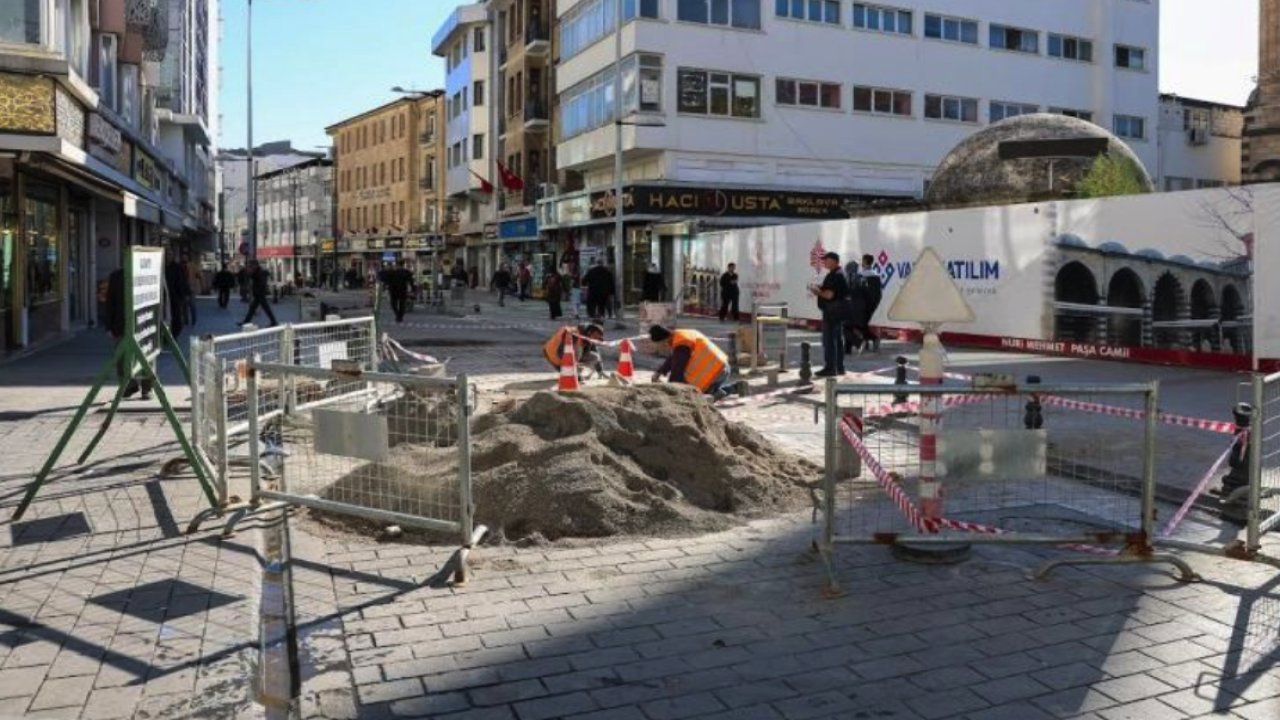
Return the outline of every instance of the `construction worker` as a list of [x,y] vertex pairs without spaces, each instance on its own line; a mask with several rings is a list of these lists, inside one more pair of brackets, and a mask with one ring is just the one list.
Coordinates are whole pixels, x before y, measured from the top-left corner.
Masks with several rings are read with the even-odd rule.
[[600,325],[592,323],[575,327],[561,327],[544,345],[544,355],[554,368],[560,369],[566,340],[573,334],[577,335],[575,346],[575,357],[578,365],[580,378],[584,369],[591,368],[597,377],[603,376],[604,372],[602,359],[595,344],[604,340],[604,330]]
[[730,377],[729,357],[700,331],[683,329],[671,330],[655,324],[649,328],[650,338],[656,346],[670,349],[670,355],[652,378],[654,382],[659,382],[665,375],[671,383],[683,383],[693,386],[703,393],[712,395],[719,399],[727,394],[726,386]]

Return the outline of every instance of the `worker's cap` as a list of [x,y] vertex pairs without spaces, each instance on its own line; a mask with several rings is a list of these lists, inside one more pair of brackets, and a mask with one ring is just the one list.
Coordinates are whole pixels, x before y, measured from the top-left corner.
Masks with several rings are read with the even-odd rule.
[[659,342],[664,342],[671,338],[672,335],[671,331],[660,325],[654,325],[649,328],[649,335],[651,340],[656,343]]

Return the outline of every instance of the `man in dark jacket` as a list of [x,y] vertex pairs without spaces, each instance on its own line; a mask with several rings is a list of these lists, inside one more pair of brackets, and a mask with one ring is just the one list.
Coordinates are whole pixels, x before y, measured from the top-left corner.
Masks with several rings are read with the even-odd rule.
[[605,265],[604,259],[600,259],[583,277],[583,283],[586,287],[588,316],[595,319],[604,318],[613,299],[615,284],[615,279],[613,274]]
[[513,277],[507,265],[503,263],[494,274],[491,281],[491,289],[496,289],[499,294],[499,298],[498,302],[499,306],[505,306],[505,298],[508,292],[512,291]]
[[228,307],[231,290],[236,286],[236,278],[230,271],[224,262],[219,271],[215,274],[213,282],[214,287],[217,293],[217,299],[219,307],[223,309]]
[[739,307],[739,294],[738,276],[735,263],[729,263],[726,272],[721,275],[719,282],[720,286],[721,304],[719,312],[719,319],[722,323],[731,312],[734,322],[738,322],[740,318]]
[[401,323],[408,307],[408,300],[413,284],[413,274],[407,268],[404,260],[400,260],[395,268],[388,271],[384,281],[387,287],[392,309],[397,323]]
[[179,337],[185,326],[184,321],[191,298],[191,289],[189,284],[187,271],[176,258],[171,258],[166,265],[164,275],[167,288],[167,296],[170,318],[169,326],[171,333],[175,339]]
[[[124,274],[123,269],[118,269],[109,274],[106,305],[106,328],[112,337],[113,347],[118,347],[126,332]],[[131,397],[142,389],[142,400],[149,400],[154,382],[147,376],[140,382],[132,377],[131,369],[127,367],[126,359],[122,358],[116,364],[117,378],[122,381],[128,376],[129,381],[124,392],[125,399]]]
[[271,322],[271,326],[277,326],[278,322],[269,304],[268,298],[270,293],[270,277],[266,270],[260,266],[257,260],[250,260],[248,269],[249,273],[252,300],[242,325],[251,323],[258,308],[262,308]]
[[811,285],[809,290],[817,299],[817,303],[822,313],[822,339],[824,358],[824,367],[814,375],[818,377],[832,377],[844,375],[843,326],[850,318],[848,297],[850,293],[847,280],[840,267],[840,259],[838,253],[828,252],[822,258],[827,273],[820,285]]

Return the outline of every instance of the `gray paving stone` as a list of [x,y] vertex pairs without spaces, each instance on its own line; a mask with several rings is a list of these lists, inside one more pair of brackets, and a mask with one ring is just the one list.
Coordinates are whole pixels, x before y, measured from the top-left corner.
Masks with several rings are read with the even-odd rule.
[[47,680],[40,686],[40,690],[30,704],[30,710],[45,710],[59,708],[74,707],[78,708],[83,706],[88,698],[93,688],[94,682],[94,676],[82,676],[70,678],[52,679]]
[[479,688],[474,688],[469,691],[472,702],[477,706],[502,705],[546,696],[548,692],[542,682],[536,679],[530,679],[503,683]]
[[1022,703],[1014,703],[973,711],[964,715],[966,720],[1056,720],[1054,716],[1033,705]]
[[978,685],[988,679],[968,666],[951,666],[923,672],[911,676],[911,681],[926,691],[933,692],[969,686]]
[[1100,669],[1086,663],[1073,663],[1069,665],[1057,666],[1031,673],[1030,677],[1054,690],[1062,690],[1074,687],[1093,685],[1103,679],[1105,675]]
[[37,666],[0,670],[0,699],[10,699],[31,695],[39,688],[47,673],[47,666]]
[[411,678],[359,686],[358,690],[360,702],[366,704],[385,702],[418,696],[424,693],[422,682],[415,678]]
[[1233,711],[1245,720],[1274,720],[1274,718],[1280,717],[1280,699],[1273,698],[1251,703],[1237,708]]
[[1097,713],[1107,720],[1181,720],[1189,715],[1153,698],[1149,698],[1140,701],[1102,710]]
[[1171,686],[1148,675],[1141,673],[1117,679],[1110,680],[1095,684],[1093,688],[1105,694],[1114,699],[1119,703],[1131,703],[1175,691]]
[[566,695],[561,695],[518,703],[514,708],[519,720],[546,720],[550,718],[562,717],[597,709],[597,703],[586,693],[578,692]]
[[727,707],[734,708],[762,705],[787,698],[795,697],[800,694],[788,683],[778,680],[766,680],[739,684],[714,691],[716,695]]
[[848,714],[857,709],[856,703],[844,694],[834,691],[822,692],[779,701],[772,703],[773,708],[787,720],[809,720],[838,713]]
[[706,714],[725,710],[726,706],[718,700],[716,696],[711,693],[706,692],[663,699],[645,703],[641,707],[645,715],[653,720],[681,720],[685,718],[702,716]]
[[82,720],[114,720],[118,718],[130,718],[134,717],[138,705],[142,698],[142,687],[123,687],[93,690],[89,695],[81,716]]
[[971,690],[993,705],[999,705],[1050,694],[1051,689],[1031,676],[1024,675],[992,680],[970,687]]
[[973,692],[964,688],[959,688],[941,692],[931,692],[922,696],[905,700],[906,705],[926,720],[932,720],[970,711],[982,709],[988,707],[989,703]]
[[631,706],[626,707],[612,708],[568,716],[565,720],[647,720],[644,714],[637,707]]

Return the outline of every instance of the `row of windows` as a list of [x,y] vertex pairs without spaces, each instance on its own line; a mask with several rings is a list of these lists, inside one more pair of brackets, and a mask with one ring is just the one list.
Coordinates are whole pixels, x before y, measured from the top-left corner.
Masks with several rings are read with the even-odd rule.
[[471,160],[484,160],[484,144],[485,136],[482,132],[473,136],[470,141],[466,138],[454,143],[448,148],[447,165],[450,169],[457,167],[468,161],[468,146],[472,151]]
[[[561,139],[567,139],[610,123],[616,118],[616,104],[614,96],[614,68],[610,66],[563,93],[560,98]],[[662,56],[642,54],[628,56],[622,60],[623,115],[636,112],[650,113],[661,111],[662,86]]]
[[407,226],[407,216],[405,212],[405,201],[401,201],[356,208],[347,208],[342,211],[343,228],[348,231],[390,226],[403,227]]
[[[567,59],[612,32],[616,24],[614,17],[615,0],[589,0],[566,17],[561,26],[562,59]],[[756,30],[761,29],[761,0],[677,0],[677,17],[679,21]],[[852,7],[852,26],[857,29],[913,37],[915,30],[915,11],[895,7],[853,2]],[[778,17],[844,27],[842,0],[774,0],[774,12]],[[979,21],[930,13],[924,13],[924,38],[979,45]],[[988,43],[991,48],[1039,55],[1041,51],[1041,31],[989,22]],[[1047,56],[1088,63],[1093,62],[1093,42],[1089,39],[1054,33],[1045,33],[1047,37]],[[1147,69],[1146,50],[1117,43],[1114,47],[1114,63],[1116,67],[1139,70]],[[630,0],[624,6],[625,19],[630,20],[639,12],[642,17],[657,18],[660,10],[658,1]]]
[[446,67],[446,73],[450,72],[469,56],[471,50],[477,53],[485,52],[485,38],[484,27],[476,27],[471,34],[465,33],[461,34],[460,38],[451,45],[445,53]]
[[448,118],[452,120],[457,118],[470,107],[480,107],[484,105],[485,89],[485,80],[476,80],[472,85],[470,92],[465,88],[456,92],[446,99],[446,113]]
[[390,170],[390,182],[395,183],[407,180],[407,172],[405,158],[392,159],[389,166],[387,162],[344,170],[340,175],[340,191],[361,190],[370,187],[382,186],[388,184],[388,166]]
[[408,113],[402,112],[390,118],[374,122],[368,122],[358,127],[349,128],[341,133],[338,139],[339,151],[344,154],[349,152],[361,150],[387,142],[405,138],[408,133]]

